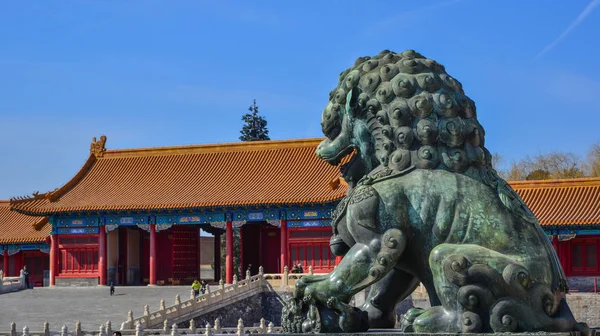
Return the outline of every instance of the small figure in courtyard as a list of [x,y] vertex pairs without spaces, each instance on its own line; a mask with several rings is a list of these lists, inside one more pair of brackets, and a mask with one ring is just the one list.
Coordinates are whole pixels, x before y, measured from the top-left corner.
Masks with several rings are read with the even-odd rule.
[[200,292],[200,290],[202,286],[199,281],[200,280],[194,280],[193,285],[192,283],[192,288],[195,296],[198,296]]
[[201,289],[200,289],[202,294],[205,294],[208,284],[207,283],[205,280],[201,280]]
[[294,273],[299,273],[298,270],[298,266],[295,264],[292,266],[291,273],[296,274]]
[[114,331],[112,334],[112,336],[122,336],[121,332],[119,331]]
[[113,296],[115,292],[114,280],[113,282],[111,279],[110,286],[110,295]]
[[25,265],[22,272],[23,274],[25,284],[25,288],[28,289],[30,289],[29,278],[29,272],[26,265]]
[[303,269],[302,264],[299,263],[298,266],[298,273],[304,273]]
[[248,271],[249,271],[251,275],[252,273],[252,264],[249,264],[247,270]]

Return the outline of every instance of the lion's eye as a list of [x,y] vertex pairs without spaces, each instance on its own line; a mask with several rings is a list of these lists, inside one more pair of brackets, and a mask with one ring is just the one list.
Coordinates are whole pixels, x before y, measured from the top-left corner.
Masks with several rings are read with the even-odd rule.
[[325,135],[325,136],[331,140],[334,140],[341,132],[341,127],[340,125],[336,125],[332,127],[329,127]]

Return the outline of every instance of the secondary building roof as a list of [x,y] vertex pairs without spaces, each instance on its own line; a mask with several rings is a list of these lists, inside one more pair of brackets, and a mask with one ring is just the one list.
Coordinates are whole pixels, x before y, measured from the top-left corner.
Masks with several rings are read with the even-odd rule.
[[45,242],[46,237],[49,236],[51,228],[46,217],[33,217],[18,213],[10,210],[9,201],[0,201],[0,244],[36,243]]
[[109,150],[104,149],[105,136],[99,141],[93,141],[90,157],[79,172],[64,186],[52,192],[10,201],[13,210],[32,215],[44,215],[69,212],[100,211],[127,211],[184,209],[210,207],[227,207],[238,206],[325,203],[340,199],[345,195],[346,189],[343,184],[338,183],[339,169],[317,158],[315,150],[321,139],[243,142],[224,144],[135,149]]
[[523,199],[538,219],[543,226],[569,226],[576,225],[580,226],[591,225],[595,225],[600,226],[600,178],[581,178],[577,179],[551,180],[527,181],[514,181],[510,183],[513,188]]

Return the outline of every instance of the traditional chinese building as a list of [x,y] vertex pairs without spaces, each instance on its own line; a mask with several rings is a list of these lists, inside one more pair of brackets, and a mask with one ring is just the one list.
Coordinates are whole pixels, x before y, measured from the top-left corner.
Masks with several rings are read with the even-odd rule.
[[536,216],[551,239],[560,259],[566,275],[570,277],[585,276],[600,276],[600,178],[583,178],[577,179],[530,181],[519,181],[509,183],[517,191]]
[[51,227],[48,223],[48,217],[34,217],[21,214],[10,210],[9,201],[0,201],[0,268],[5,276],[18,276],[23,266],[27,265],[31,275],[30,283],[39,286],[43,286],[43,278],[44,270],[49,270],[49,261],[48,254],[51,246],[47,242],[50,233]]
[[[50,244],[49,254],[50,284],[74,281],[104,284],[114,280],[116,284],[169,284],[186,283],[199,276],[202,253],[210,243],[214,252],[214,279],[220,279],[220,235],[226,236],[226,283],[233,280],[233,231],[240,230],[240,269],[262,265],[266,273],[280,273],[285,265],[297,264],[312,265],[315,272],[329,272],[338,262],[329,250],[330,220],[333,209],[346,192],[346,184],[340,179],[338,169],[319,160],[314,153],[320,139],[245,142],[226,144],[116,150],[105,149],[106,137],[92,143],[90,155],[81,170],[66,184],[52,192],[11,200],[10,206],[15,216],[29,220],[27,229],[39,233],[39,250],[48,249],[43,243],[44,233],[39,229],[44,228]],[[512,187],[524,198],[552,240],[568,276],[600,275],[600,179],[574,179],[568,180],[511,182]],[[0,223],[0,228],[10,226],[17,236],[30,234],[11,223]],[[201,239],[200,231],[214,235],[215,239],[209,241]],[[17,247],[10,247],[8,254],[15,253]]]
[[[28,216],[48,217],[52,228],[50,255],[50,284],[89,279],[89,283],[148,284],[189,282],[199,276],[200,230],[213,234],[215,255],[219,255],[220,234],[226,234],[226,283],[233,280],[233,229],[241,231],[241,267],[262,265],[266,273],[280,273],[284,265],[295,263],[312,264],[315,271],[330,271],[335,265],[335,258],[330,252],[329,245],[331,213],[337,202],[346,193],[337,169],[319,160],[314,153],[319,139],[251,142],[210,145],[118,150],[105,150],[106,137],[92,143],[90,155],[81,170],[65,185],[52,192],[11,200],[12,210]],[[220,258],[215,258],[215,278],[220,278],[219,267]]]

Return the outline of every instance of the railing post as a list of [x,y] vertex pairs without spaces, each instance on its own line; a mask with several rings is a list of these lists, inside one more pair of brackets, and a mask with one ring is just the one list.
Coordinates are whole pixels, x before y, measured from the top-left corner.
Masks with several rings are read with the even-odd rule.
[[273,333],[274,324],[271,321],[268,325],[267,329],[267,333],[269,334]]
[[249,280],[251,276],[251,274],[250,270],[247,270],[246,273],[246,280]]
[[16,326],[15,322],[11,322],[10,327],[10,335],[12,336],[16,336]]
[[105,326],[104,325],[100,325],[99,330],[99,336],[106,336]]
[[30,336],[29,331],[29,327],[25,325],[23,328],[23,331],[22,336]]
[[82,336],[81,328],[81,324],[80,321],[76,321],[75,328],[75,336]]
[[288,287],[288,280],[289,282],[288,275],[288,269],[287,265],[285,266],[284,267],[284,272],[282,276],[282,286],[284,287]]
[[194,289],[191,289],[190,294],[190,300],[194,299],[195,297],[195,293]]
[[215,334],[220,334],[222,330],[221,331],[220,319],[218,318],[216,318],[214,324],[215,322],[214,327]]
[[180,305],[181,303],[180,295],[178,293],[175,298],[175,303],[176,305]]
[[234,274],[233,277],[233,285],[236,285],[238,281],[238,279],[237,274]]
[[66,325],[63,325],[62,329],[61,327],[61,336],[68,336],[68,329]]
[[134,317],[133,318],[133,313],[130,309],[130,311],[128,311],[128,316],[127,321],[133,321]]
[[141,323],[137,323],[139,324],[136,324],[135,331],[135,336],[143,336],[144,334],[143,329],[141,325]]
[[20,289],[28,289],[26,288],[25,287],[25,283],[24,278],[23,269],[20,270],[20,276],[19,274],[20,280]]
[[112,336],[112,326],[110,321],[107,321],[106,324],[105,330],[107,335],[110,336]]
[[205,330],[204,335],[207,336],[212,336],[213,333],[212,332],[210,323],[207,323],[205,327]]
[[50,335],[49,324],[46,320],[43,325],[43,328],[44,336],[48,336]]
[[259,266],[259,272],[258,270],[259,280],[259,284],[262,288],[263,285],[264,277],[264,271],[263,266]]
[[237,329],[237,333],[235,333],[239,336],[243,336],[244,334],[244,329],[243,320],[241,318],[238,320]]
[[265,333],[266,331],[265,319],[263,318],[261,318],[260,321],[260,326],[259,324],[260,331],[261,333]]
[[172,325],[171,336],[177,336],[178,334],[178,327],[176,323],[175,323]]
[[195,334],[196,332],[196,327],[195,320],[193,319],[190,320],[190,325],[189,329],[192,334]]
[[165,319],[163,323],[163,332],[164,334],[168,334],[169,329],[168,325],[168,321],[165,317]]
[[219,281],[219,289],[222,290],[224,289],[224,282],[221,278]]
[[313,269],[312,265],[309,265],[309,275],[313,275]]
[[150,315],[149,306],[150,305],[145,305],[144,308],[144,316],[148,317]]

